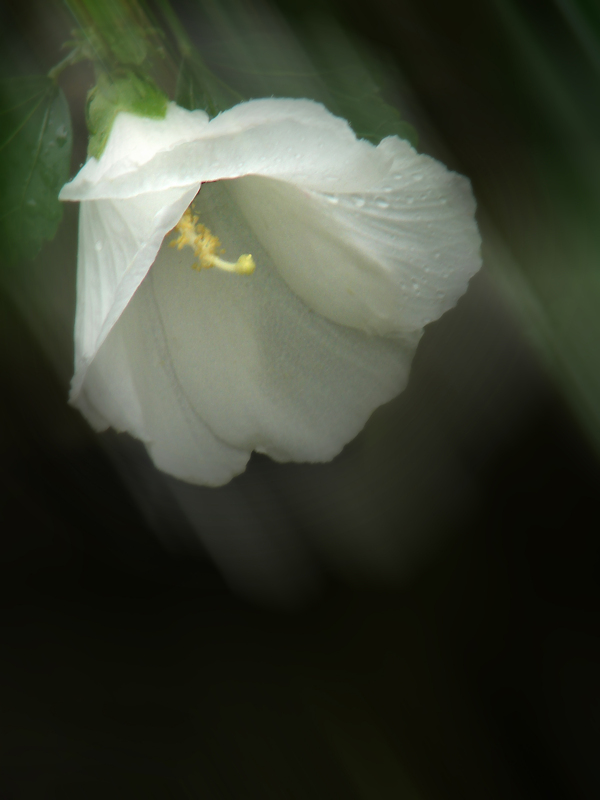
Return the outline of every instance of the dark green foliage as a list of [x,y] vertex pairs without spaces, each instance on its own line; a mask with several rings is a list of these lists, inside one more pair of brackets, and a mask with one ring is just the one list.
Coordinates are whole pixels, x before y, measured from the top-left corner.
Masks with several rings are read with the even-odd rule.
[[403,120],[399,111],[383,99],[389,87],[385,72],[371,54],[361,50],[334,24],[324,24],[291,33],[285,27],[261,28],[253,17],[242,8],[237,8],[230,20],[221,14],[212,22],[214,34],[201,51],[206,63],[197,58],[190,43],[185,42],[187,52],[179,74],[176,101],[187,108],[203,108],[211,117],[244,99],[270,97],[310,98],[322,103],[333,113],[348,120],[357,136],[377,144],[386,136],[397,135],[416,145],[418,137],[413,127]]
[[178,76],[175,99],[177,104],[189,110],[203,109],[212,117],[246,99],[214,75],[197,55],[193,54],[183,60]]
[[3,257],[10,262],[33,258],[39,251],[44,240],[53,239],[62,216],[58,193],[68,177],[72,142],[71,122],[68,106],[62,92],[51,79],[43,76],[34,76],[0,80],[0,236]]

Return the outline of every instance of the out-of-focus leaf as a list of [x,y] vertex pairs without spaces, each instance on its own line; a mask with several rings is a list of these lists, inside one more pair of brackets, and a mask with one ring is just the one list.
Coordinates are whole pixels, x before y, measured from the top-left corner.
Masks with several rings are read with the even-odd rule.
[[175,100],[177,104],[189,110],[203,109],[212,117],[246,99],[242,95],[236,92],[213,74],[199,58],[192,54],[183,60],[179,73],[177,83]]
[[[274,17],[267,25],[250,12],[246,5],[233,0],[225,0],[217,5],[210,4],[206,10],[210,17],[211,38],[202,47],[202,55],[211,71],[221,78],[220,86],[230,86],[243,98],[275,97],[310,98],[322,103],[333,113],[348,120],[357,135],[376,144],[387,136],[395,134],[416,144],[417,132],[385,98],[391,82],[373,55],[358,48],[335,23],[322,19],[314,26],[292,32],[283,22]],[[182,89],[177,101],[186,103],[189,80],[179,77]]]
[[556,0],[562,24],[551,29],[541,24],[546,10],[541,6],[521,4],[507,0],[494,0],[500,28],[511,43],[510,52],[520,79],[517,89],[534,150],[536,187],[535,204],[526,199],[511,203],[510,212],[504,212],[509,220],[514,257],[490,259],[503,287],[560,388],[600,454],[600,118],[598,99],[600,95],[600,22],[596,6],[583,0]]
[[146,15],[139,3],[120,0],[69,0],[68,4],[80,27],[80,38],[88,43],[96,59],[102,62],[106,68],[114,69],[118,66],[130,65],[141,66],[156,42],[156,31],[150,28]]
[[61,90],[48,77],[36,76],[10,79],[0,81],[0,239],[3,255],[9,262],[33,258],[41,248],[43,241],[53,239],[62,215],[62,208],[57,195],[68,177],[72,140],[71,122],[68,106]]

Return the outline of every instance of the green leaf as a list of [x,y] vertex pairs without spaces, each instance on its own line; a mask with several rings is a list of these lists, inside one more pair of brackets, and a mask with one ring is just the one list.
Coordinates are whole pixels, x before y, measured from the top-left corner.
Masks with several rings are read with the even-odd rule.
[[44,76],[8,79],[0,81],[0,240],[3,255],[9,262],[32,258],[40,251],[43,241],[53,239],[62,216],[62,207],[58,199],[58,193],[68,178],[72,141],[70,114],[64,95],[52,80]]
[[168,99],[148,77],[144,77],[130,70],[122,70],[117,73],[101,73],[96,86],[89,92],[86,113],[89,135],[88,154],[99,159],[104,149],[117,114],[122,111],[150,118],[161,119],[165,117]]
[[189,110],[203,109],[212,117],[243,101],[244,97],[214,75],[197,55],[193,54],[184,58],[178,76],[176,90],[176,103]]
[[244,6],[233,1],[230,20],[225,13],[226,3],[215,16],[215,33],[203,49],[203,55],[209,68],[245,98],[270,97],[310,98],[322,103],[334,114],[347,119],[357,136],[378,144],[385,136],[398,135],[416,146],[418,137],[414,127],[403,119],[399,110],[386,100],[388,96],[398,100],[397,89],[400,77],[384,67],[379,57],[349,37],[335,22],[324,17],[317,24],[296,30],[293,36],[283,27],[262,28]]

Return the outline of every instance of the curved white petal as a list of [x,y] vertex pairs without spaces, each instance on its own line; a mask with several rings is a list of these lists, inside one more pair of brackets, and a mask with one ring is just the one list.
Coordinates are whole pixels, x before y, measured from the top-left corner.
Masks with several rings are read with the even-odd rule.
[[96,428],[100,430],[110,425],[119,431],[126,431],[144,441],[156,465],[166,472],[185,481],[214,486],[222,485],[244,470],[251,453],[231,446],[218,439],[196,413],[185,396],[171,363],[167,345],[149,284],[144,283],[107,337],[87,372],[81,393],[73,402]]
[[168,151],[180,144],[198,139],[208,124],[208,115],[202,110],[189,111],[170,102],[164,119],[151,119],[125,112],[119,113],[115,119],[106,147],[99,160],[93,157],[88,160],[73,180],[64,186],[59,195],[60,200],[81,200],[87,197],[88,187],[97,185],[102,181],[109,182],[124,174],[134,174],[160,152]]
[[142,195],[126,200],[101,200],[82,203],[80,210],[78,251],[77,304],[75,331],[75,354],[76,368],[72,388],[73,398],[79,392],[87,369],[108,334],[138,287],[154,260],[166,233],[175,226],[200,187],[196,185],[185,190],[173,189],[164,192]]
[[[413,334],[398,342],[333,324],[313,312],[289,290],[229,196],[227,181],[203,186],[196,209],[201,218],[222,241],[228,258],[234,259],[243,252],[252,252],[258,267],[252,276],[230,275],[215,269],[198,273],[191,269],[194,254],[164,246],[143,285],[146,295],[136,294],[131,306],[145,297],[146,308],[139,316],[150,320],[153,310],[148,300],[151,287],[160,316],[152,324],[165,331],[169,358],[187,400],[218,438],[241,450],[260,450],[279,460],[321,461],[330,459],[360,431],[373,409],[395,396],[404,387],[418,336]],[[128,316],[129,307],[116,327]]]
[[[253,174],[263,175],[322,191],[363,191],[385,177],[392,161],[389,154],[356,137],[346,121],[332,115],[321,105],[310,100],[264,99],[243,103],[223,113],[206,124],[196,126],[196,137],[157,150],[154,156],[140,163],[133,159],[114,161],[107,149],[98,163],[92,158],[69,185],[64,186],[60,196],[64,200],[81,200],[134,197],[139,194]],[[139,118],[129,114],[119,114],[108,144],[114,135],[119,140],[118,151],[125,149],[120,140],[131,139],[135,148],[139,139]],[[168,117],[164,120],[145,120],[147,127],[169,127]]]
[[474,218],[475,202],[467,179],[448,170],[437,161],[416,153],[408,143],[394,138],[386,140],[377,148],[393,158],[389,174],[367,192],[326,194],[306,190],[285,182],[250,176],[231,182],[233,193],[247,219],[289,286],[316,312],[335,322],[384,335],[418,330],[453,306],[466,289],[468,281],[480,266],[480,238]]

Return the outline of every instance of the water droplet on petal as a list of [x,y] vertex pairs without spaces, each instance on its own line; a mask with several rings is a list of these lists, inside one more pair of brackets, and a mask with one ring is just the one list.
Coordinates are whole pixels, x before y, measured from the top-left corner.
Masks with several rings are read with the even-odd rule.
[[97,252],[101,252],[103,245],[101,241],[99,240],[95,242],[95,249]]
[[434,257],[436,260],[440,258],[440,253],[439,251],[434,253]]
[[437,290],[439,291],[436,291],[436,297],[440,299],[442,299],[444,296],[445,298],[445,292],[441,290]]
[[413,175],[414,181],[420,181],[423,179],[423,175],[421,173],[417,173]]
[[403,175],[401,173],[397,173],[391,176],[395,180],[401,180],[403,179]]
[[358,208],[360,208],[364,206],[365,205],[365,201],[363,197],[358,196],[353,198],[354,205]]
[[334,205],[338,204],[339,200],[338,196],[325,194],[323,196],[327,201],[333,205]]
[[381,198],[380,198],[375,201],[375,205],[380,208],[383,209],[389,208],[389,202]]
[[408,205],[412,205],[414,202],[414,198],[413,196],[409,196],[406,198],[406,202]]

